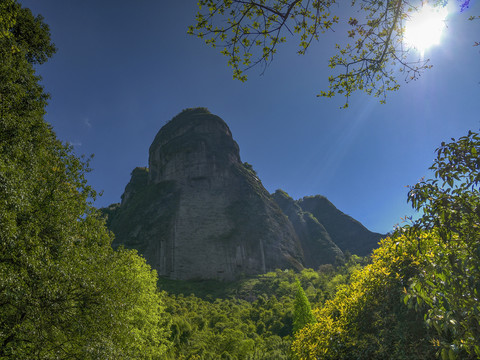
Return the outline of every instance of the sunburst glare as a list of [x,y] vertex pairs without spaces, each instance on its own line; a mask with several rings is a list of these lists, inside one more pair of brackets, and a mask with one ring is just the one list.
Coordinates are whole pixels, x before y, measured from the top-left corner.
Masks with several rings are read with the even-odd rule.
[[404,36],[404,43],[408,46],[417,49],[423,57],[426,50],[431,47],[440,44],[443,30],[446,27],[445,20],[448,14],[448,11],[446,7],[439,6],[433,7],[425,3],[422,8],[411,16],[407,21]]

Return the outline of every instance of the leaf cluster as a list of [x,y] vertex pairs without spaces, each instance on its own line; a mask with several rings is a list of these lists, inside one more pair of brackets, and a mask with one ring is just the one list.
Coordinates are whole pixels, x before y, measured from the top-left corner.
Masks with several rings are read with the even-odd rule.
[[[480,336],[480,314],[478,304],[480,289],[480,195],[479,187],[480,179],[480,134],[470,131],[467,135],[457,140],[453,139],[450,143],[444,143],[436,150],[437,156],[431,168],[436,178],[422,181],[409,189],[409,200],[414,208],[423,211],[422,216],[403,231],[407,232],[411,238],[415,239],[425,263],[425,267],[412,284],[409,292],[405,299],[405,303],[424,302],[428,310],[425,317],[427,324],[437,331],[437,343],[441,348],[440,355],[444,358],[463,358],[480,356],[480,347],[477,340]],[[431,244],[426,244],[416,235],[422,231],[430,231],[436,240]]]
[[272,1],[264,0],[253,1],[233,0],[198,0],[199,11],[196,17],[196,24],[189,27],[188,33],[205,40],[206,44],[214,47],[221,46],[221,53],[228,57],[228,65],[232,67],[234,79],[244,81],[248,78],[243,72],[260,63],[266,67],[272,60],[277,51],[278,45],[286,42],[286,33],[297,34],[299,38],[299,54],[304,54],[314,39],[318,40],[319,34],[331,29],[334,24],[338,22],[338,16],[331,16],[330,9],[336,1],[332,0],[293,0],[289,1],[283,0]]
[[359,4],[360,18],[350,17],[348,21],[349,28],[347,37],[348,41],[345,45],[336,44],[337,54],[331,57],[329,61],[329,67],[333,69],[341,69],[340,73],[329,77],[329,90],[320,92],[319,96],[326,97],[331,97],[337,94],[343,94],[347,99],[344,107],[348,107],[348,99],[352,93],[359,90],[373,96],[381,98],[380,102],[384,104],[388,91],[396,91],[401,87],[396,78],[403,74],[406,81],[416,80],[424,70],[430,68],[429,61],[411,57],[411,50],[403,44],[403,35],[406,21],[412,13],[419,9],[406,0],[390,1],[363,0],[352,2],[352,8]]
[[409,309],[402,304],[403,289],[409,278],[417,272],[420,266],[415,254],[417,249],[404,238],[397,239],[385,238],[372,256],[372,263],[354,273],[350,283],[339,288],[334,298],[326,302],[322,308],[314,311],[317,322],[307,326],[298,333],[291,348],[299,359],[393,359],[432,358],[435,352],[430,345],[430,338],[421,314],[417,314],[415,310]]

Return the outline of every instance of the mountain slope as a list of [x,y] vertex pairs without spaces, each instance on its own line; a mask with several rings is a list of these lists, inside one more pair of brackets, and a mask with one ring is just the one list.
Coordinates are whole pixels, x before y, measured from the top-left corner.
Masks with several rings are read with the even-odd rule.
[[325,197],[320,195],[305,197],[298,201],[298,205],[305,211],[310,212],[326,229],[334,243],[343,251],[348,251],[353,254],[364,256],[368,255],[372,249],[377,247],[379,241],[383,235],[378,233],[371,232],[356,220],[340,211]]
[[311,213],[303,211],[296,201],[291,198],[288,194],[281,190],[277,190],[273,195],[274,199],[292,223],[302,246],[304,254],[304,263],[306,267],[315,269],[324,264],[333,264],[343,261],[344,257],[342,250],[333,242],[329,234],[325,228]]

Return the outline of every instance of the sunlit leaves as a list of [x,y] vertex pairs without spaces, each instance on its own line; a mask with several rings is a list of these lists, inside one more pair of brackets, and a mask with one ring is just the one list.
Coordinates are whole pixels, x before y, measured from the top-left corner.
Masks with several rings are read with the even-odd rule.
[[425,269],[418,277],[416,282],[410,286],[406,302],[410,304],[421,301],[425,303],[428,309],[426,317],[427,324],[438,332],[438,345],[441,350],[439,354],[443,357],[448,355],[452,358],[465,358],[465,353],[476,357],[480,356],[480,348],[477,340],[480,336],[480,311],[478,304],[480,292],[480,163],[480,135],[471,131],[465,137],[443,144],[436,150],[437,156],[431,168],[435,175],[433,179],[423,180],[410,188],[408,200],[415,209],[422,209],[423,215],[408,228],[411,237],[426,229],[435,233],[435,246],[426,247],[422,240],[418,240],[419,249],[426,249],[421,253],[425,261]]
[[378,359],[430,358],[436,350],[430,347],[429,338],[421,333],[424,331],[423,318],[415,316],[415,311],[401,305],[403,287],[411,276],[418,272],[421,267],[416,248],[406,237],[395,238],[385,238],[380,244],[380,248],[374,251],[372,263],[354,273],[350,284],[340,287],[332,300],[326,302],[324,307],[315,311],[317,323],[306,327],[298,333],[292,347],[297,358],[306,359]]
[[297,289],[295,296],[294,306],[293,321],[293,333],[295,333],[309,324],[312,324],[316,322],[315,318],[312,313],[311,306],[299,281],[297,279],[296,283]]
[[372,257],[372,263],[356,273],[351,284],[339,289],[334,299],[317,312],[317,324],[308,326],[299,332],[293,345],[293,350],[300,359],[323,359],[380,358],[397,359],[414,358],[477,359],[480,355],[478,340],[480,336],[480,189],[480,135],[471,131],[466,136],[448,143],[442,143],[436,152],[437,156],[431,169],[435,175],[434,179],[424,180],[410,188],[409,199],[415,209],[422,210],[423,214],[411,224],[398,229],[392,237],[384,239]]
[[403,47],[403,24],[409,11],[413,11],[404,0],[384,2],[380,1],[360,1],[362,20],[350,17],[348,21],[350,28],[347,32],[347,45],[336,45],[338,53],[330,58],[329,66],[339,72],[329,78],[329,92],[323,91],[318,95],[324,97],[330,97],[336,94],[343,94],[346,98],[346,105],[350,96],[356,91],[361,91],[380,98],[380,102],[384,103],[388,92],[399,90],[398,77],[404,74],[405,80],[409,81],[417,78],[423,70],[429,68],[428,61],[422,60],[409,60],[409,50]]
[[[196,17],[196,24],[188,28],[188,33],[203,39],[207,44],[213,47],[222,46],[221,53],[229,58],[228,64],[233,70],[233,77],[244,82],[247,78],[244,71],[261,63],[265,68],[273,59],[279,44],[286,42],[286,34],[298,34],[300,39],[298,54],[304,54],[313,40],[317,40],[319,34],[329,29],[338,21],[338,17],[330,14],[329,9],[334,4],[334,0],[318,1],[304,1],[298,0],[288,1],[282,0],[272,1],[260,0],[256,1],[226,0],[199,0],[198,5],[200,10]],[[214,27],[214,22],[222,25]]]

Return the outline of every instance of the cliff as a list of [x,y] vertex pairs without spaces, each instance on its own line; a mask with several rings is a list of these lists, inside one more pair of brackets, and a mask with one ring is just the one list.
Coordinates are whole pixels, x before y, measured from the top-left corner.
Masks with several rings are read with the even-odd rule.
[[315,269],[324,264],[334,264],[344,261],[344,255],[342,251],[332,240],[329,234],[323,225],[314,217],[312,213],[304,211],[298,204],[298,202],[292,199],[288,194],[281,190],[277,190],[273,195],[274,199],[289,219],[293,225],[296,233],[299,238],[304,254],[304,266]]
[[158,133],[149,149],[149,169],[136,168],[122,198],[121,205],[110,209],[108,225],[116,236],[114,247],[122,244],[139,250],[160,275],[175,279],[233,279],[242,274],[256,274],[280,268],[302,268],[303,255],[300,243],[293,227],[250,168],[241,163],[238,146],[225,122],[205,109],[190,109],[182,112],[165,125]]
[[298,201],[298,205],[304,210],[312,214],[324,227],[330,236],[333,242],[343,251],[348,251],[353,254],[364,256],[368,255],[373,249],[377,247],[378,243],[383,236],[382,234],[372,232],[365,228],[361,223],[337,209],[326,197],[319,195],[306,197]]

